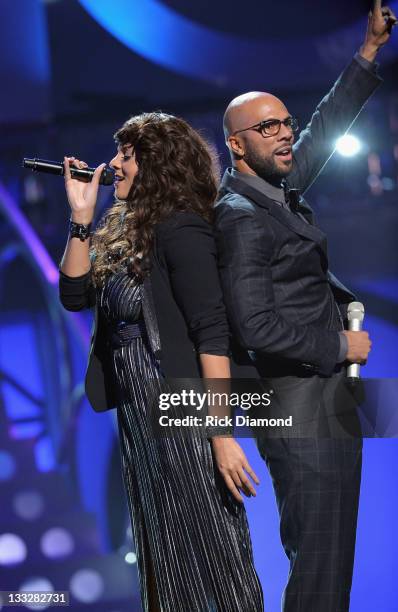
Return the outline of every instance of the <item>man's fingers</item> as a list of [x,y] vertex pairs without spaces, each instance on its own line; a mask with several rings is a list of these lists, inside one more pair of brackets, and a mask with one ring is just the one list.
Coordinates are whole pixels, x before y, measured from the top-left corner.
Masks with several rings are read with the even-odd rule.
[[374,14],[376,12],[381,11],[381,0],[374,0],[373,9]]
[[396,16],[392,10],[388,7],[384,7],[382,13],[386,23],[388,32],[391,33],[392,28],[397,25],[398,21]]
[[382,11],[382,15],[385,17],[395,20],[397,19],[393,11],[388,7],[383,7]]

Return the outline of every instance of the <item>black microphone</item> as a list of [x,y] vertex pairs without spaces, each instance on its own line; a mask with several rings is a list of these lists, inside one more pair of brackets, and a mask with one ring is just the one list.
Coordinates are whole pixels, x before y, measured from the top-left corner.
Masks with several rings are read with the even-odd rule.
[[[40,172],[62,176],[64,175],[64,167],[63,163],[57,162],[34,158],[23,158],[23,167],[30,169],[33,171]],[[95,169],[89,167],[80,169],[70,165],[71,177],[86,182],[91,182]],[[102,171],[99,183],[102,185],[112,185],[114,181],[114,173],[112,169],[106,166]]]

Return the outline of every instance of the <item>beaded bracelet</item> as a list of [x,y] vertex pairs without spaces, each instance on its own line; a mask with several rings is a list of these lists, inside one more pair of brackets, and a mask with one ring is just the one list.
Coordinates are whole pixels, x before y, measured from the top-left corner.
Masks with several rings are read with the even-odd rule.
[[79,224],[74,222],[70,219],[69,228],[69,234],[70,238],[75,237],[79,238],[82,242],[89,238],[90,236],[91,223],[87,224],[88,225],[83,224]]

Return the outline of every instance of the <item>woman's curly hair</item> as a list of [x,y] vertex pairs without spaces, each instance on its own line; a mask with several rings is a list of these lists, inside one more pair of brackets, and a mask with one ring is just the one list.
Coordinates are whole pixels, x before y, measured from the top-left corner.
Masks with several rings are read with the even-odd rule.
[[153,245],[155,226],[176,211],[194,211],[212,224],[219,175],[216,154],[199,134],[183,119],[159,112],[153,112],[131,117],[113,136],[118,146],[133,146],[138,170],[126,201],[116,201],[103,217],[92,237],[90,252],[95,286],[101,286],[108,275],[125,265],[129,271],[142,280],[148,272],[149,254]]

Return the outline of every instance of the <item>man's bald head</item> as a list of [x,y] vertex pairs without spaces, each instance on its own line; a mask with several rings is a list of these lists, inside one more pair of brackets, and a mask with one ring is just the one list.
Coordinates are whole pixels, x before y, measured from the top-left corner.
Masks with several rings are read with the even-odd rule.
[[[228,106],[224,115],[224,127],[225,139],[231,155],[232,164],[236,170],[246,173],[255,174],[274,184],[280,184],[281,179],[287,176],[292,168],[292,148],[294,137],[290,115],[286,107],[280,99],[270,93],[253,91],[243,94],[233,99]],[[264,134],[259,128],[249,129],[253,126],[267,121],[276,122],[277,129],[275,134]]]
[[225,138],[226,139],[237,130],[244,129],[261,121],[271,117],[273,112],[277,111],[287,112],[285,105],[275,95],[265,92],[259,92],[253,91],[238,96],[230,102],[225,112],[223,123]]

